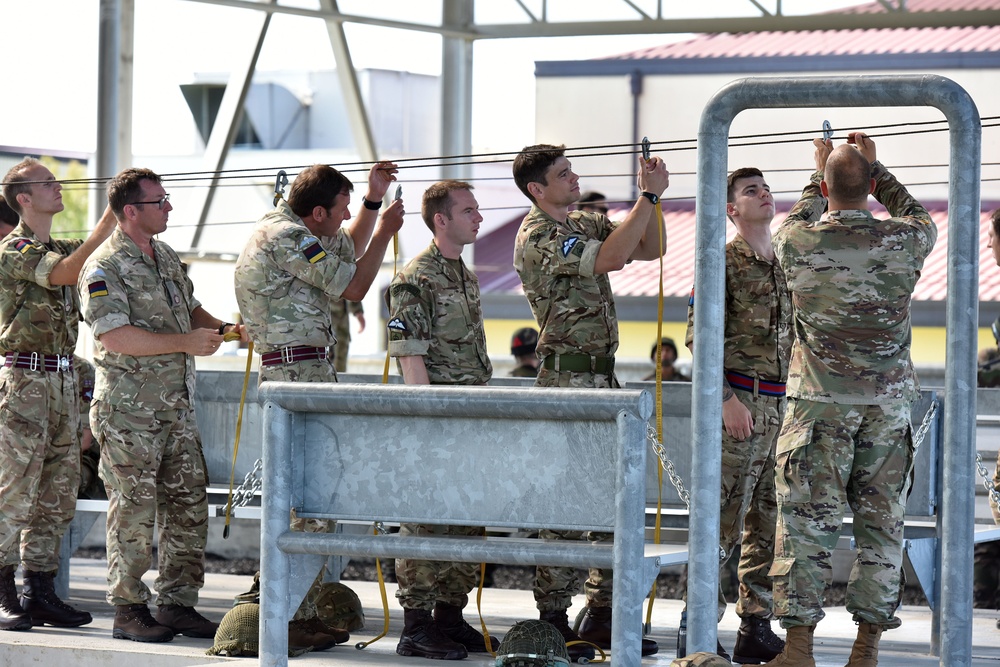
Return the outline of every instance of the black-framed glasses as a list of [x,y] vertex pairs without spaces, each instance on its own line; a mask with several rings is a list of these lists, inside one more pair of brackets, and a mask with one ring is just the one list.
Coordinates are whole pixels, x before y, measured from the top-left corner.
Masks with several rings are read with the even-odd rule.
[[154,201],[132,202],[131,205],[135,206],[139,206],[147,204],[155,204],[159,210],[162,210],[169,201],[170,197],[169,193],[163,195],[160,199]]

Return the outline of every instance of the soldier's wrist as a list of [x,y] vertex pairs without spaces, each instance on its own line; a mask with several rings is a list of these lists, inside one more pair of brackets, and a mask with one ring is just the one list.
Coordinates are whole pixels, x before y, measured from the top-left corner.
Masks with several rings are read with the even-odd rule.
[[382,204],[380,200],[371,200],[364,196],[362,198],[362,203],[365,209],[378,211],[380,209]]

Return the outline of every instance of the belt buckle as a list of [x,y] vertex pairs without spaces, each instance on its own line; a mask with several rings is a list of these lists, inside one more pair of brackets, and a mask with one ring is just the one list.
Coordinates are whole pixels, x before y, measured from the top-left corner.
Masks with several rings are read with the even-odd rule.
[[57,366],[59,371],[64,372],[69,370],[70,363],[68,355],[57,355]]
[[29,369],[33,371],[37,371],[39,366],[39,356],[37,352],[31,352],[29,359]]
[[293,363],[293,348],[290,346],[286,346],[280,349],[281,358],[282,364],[289,364]]

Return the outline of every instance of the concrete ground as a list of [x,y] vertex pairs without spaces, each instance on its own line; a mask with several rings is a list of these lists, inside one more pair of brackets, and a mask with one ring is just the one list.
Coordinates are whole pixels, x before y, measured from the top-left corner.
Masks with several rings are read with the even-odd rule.
[[[166,644],[146,644],[111,639],[113,609],[104,602],[106,561],[73,558],[70,602],[94,615],[94,623],[78,629],[35,628],[28,632],[0,632],[0,664],[4,667],[120,667],[192,667],[227,663],[256,664],[254,659],[205,656],[212,641],[179,637]],[[394,649],[401,627],[402,613],[394,599],[395,583],[388,586],[390,621],[389,635],[362,651],[354,649],[354,642],[373,639],[383,627],[383,614],[378,584],[371,582],[350,582],[350,586],[359,594],[365,609],[367,627],[353,634],[351,642],[324,652],[307,654],[290,660],[290,665],[425,665],[419,659],[396,656]],[[900,611],[904,626],[883,636],[880,667],[926,667],[939,664],[939,659],[928,655],[932,613],[925,607],[905,607]],[[832,608],[816,630],[816,663],[821,667],[840,667],[846,663],[856,629],[844,608]],[[488,628],[499,635],[519,620],[537,617],[530,591],[484,589],[483,606]],[[219,620],[231,606],[234,596],[250,588],[252,577],[209,573],[198,609],[212,620]],[[674,657],[680,600],[658,600],[654,607],[651,637],[660,643],[660,653],[642,660],[644,665],[668,665]],[[997,612],[976,610],[973,632],[973,667],[1000,665],[1000,631],[996,626]],[[732,649],[739,620],[731,610],[720,624],[719,635],[724,647]],[[492,658],[485,654],[465,659],[466,665],[493,665]],[[466,616],[476,626],[471,605]],[[578,598],[570,612],[578,610],[583,600]],[[156,572],[146,575],[150,586]]]

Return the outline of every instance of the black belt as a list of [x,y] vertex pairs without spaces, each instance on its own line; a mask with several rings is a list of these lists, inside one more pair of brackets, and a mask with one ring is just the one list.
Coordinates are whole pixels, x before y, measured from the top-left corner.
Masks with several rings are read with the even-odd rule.
[[270,366],[294,363],[302,361],[323,360],[327,359],[328,348],[324,347],[294,346],[287,346],[271,352],[267,353],[261,355],[261,366]]
[[608,375],[612,374],[614,370],[615,357],[595,356],[584,354],[553,354],[545,357],[542,361],[542,367],[548,370],[578,372],[589,372]]
[[26,369],[36,371],[59,372],[73,370],[73,360],[72,355],[47,355],[34,352],[27,353],[23,352],[6,352],[4,366]]

